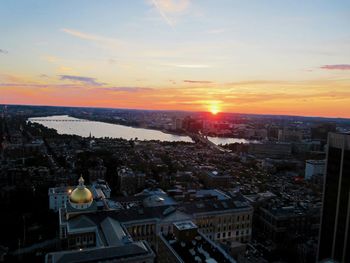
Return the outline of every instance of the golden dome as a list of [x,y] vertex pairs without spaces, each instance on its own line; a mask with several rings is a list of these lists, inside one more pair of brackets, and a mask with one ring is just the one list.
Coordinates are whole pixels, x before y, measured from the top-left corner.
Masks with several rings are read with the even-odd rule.
[[78,204],[82,204],[91,203],[93,199],[93,196],[91,192],[88,188],[86,188],[84,184],[84,180],[81,176],[80,178],[78,187],[74,189],[70,195],[70,202]]

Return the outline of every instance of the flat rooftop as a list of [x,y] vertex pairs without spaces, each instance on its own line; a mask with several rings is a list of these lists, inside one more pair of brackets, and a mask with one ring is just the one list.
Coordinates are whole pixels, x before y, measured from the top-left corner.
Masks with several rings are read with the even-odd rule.
[[183,221],[181,222],[177,222],[172,224],[176,227],[176,228],[180,230],[197,229],[197,226],[191,221]]
[[118,246],[105,247],[93,248],[78,250],[64,251],[51,253],[47,254],[46,258],[46,262],[54,263],[75,262],[97,262],[101,260],[105,261],[106,260],[122,260],[120,261],[126,260],[129,258],[152,256],[153,252],[152,251],[145,241],[138,241],[126,245]]
[[182,241],[176,240],[176,238],[172,235],[163,236],[168,244],[184,262],[205,262],[216,263],[214,262],[223,263],[235,263],[236,261],[222,250],[222,249],[199,233],[194,239],[189,241]]
[[325,164],[325,160],[307,160],[306,163],[317,165],[324,165]]

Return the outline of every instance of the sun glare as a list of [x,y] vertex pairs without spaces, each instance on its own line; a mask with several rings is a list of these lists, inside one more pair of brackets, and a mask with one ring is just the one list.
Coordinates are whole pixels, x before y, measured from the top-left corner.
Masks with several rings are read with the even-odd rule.
[[209,107],[209,111],[214,115],[218,114],[220,111],[220,110],[219,106],[217,102],[214,102],[210,104]]

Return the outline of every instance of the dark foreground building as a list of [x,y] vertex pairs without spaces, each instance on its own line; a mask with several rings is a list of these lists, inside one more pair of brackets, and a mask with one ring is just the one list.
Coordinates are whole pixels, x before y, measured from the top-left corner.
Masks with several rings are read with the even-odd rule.
[[321,222],[320,235],[318,253],[318,260],[320,261],[324,259],[333,259],[340,262],[350,262],[350,237],[349,232],[350,210],[350,134],[329,133],[328,138],[328,143],[326,167],[323,201],[323,208]]

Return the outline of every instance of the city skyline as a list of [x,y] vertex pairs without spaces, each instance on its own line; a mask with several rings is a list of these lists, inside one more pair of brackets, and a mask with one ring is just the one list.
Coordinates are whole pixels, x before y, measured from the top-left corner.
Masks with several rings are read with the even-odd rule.
[[307,1],[301,4],[294,1],[270,1],[263,3],[259,1],[222,1],[218,4],[212,1],[168,0],[141,0],[128,3],[121,1],[105,1],[102,5],[92,1],[57,2],[33,1],[5,1],[0,11],[0,34],[4,37],[0,43],[0,104],[19,104],[172,110],[226,112],[333,117],[349,117],[350,92],[348,88],[350,83],[350,36],[347,26],[350,21],[350,4],[345,1]]

